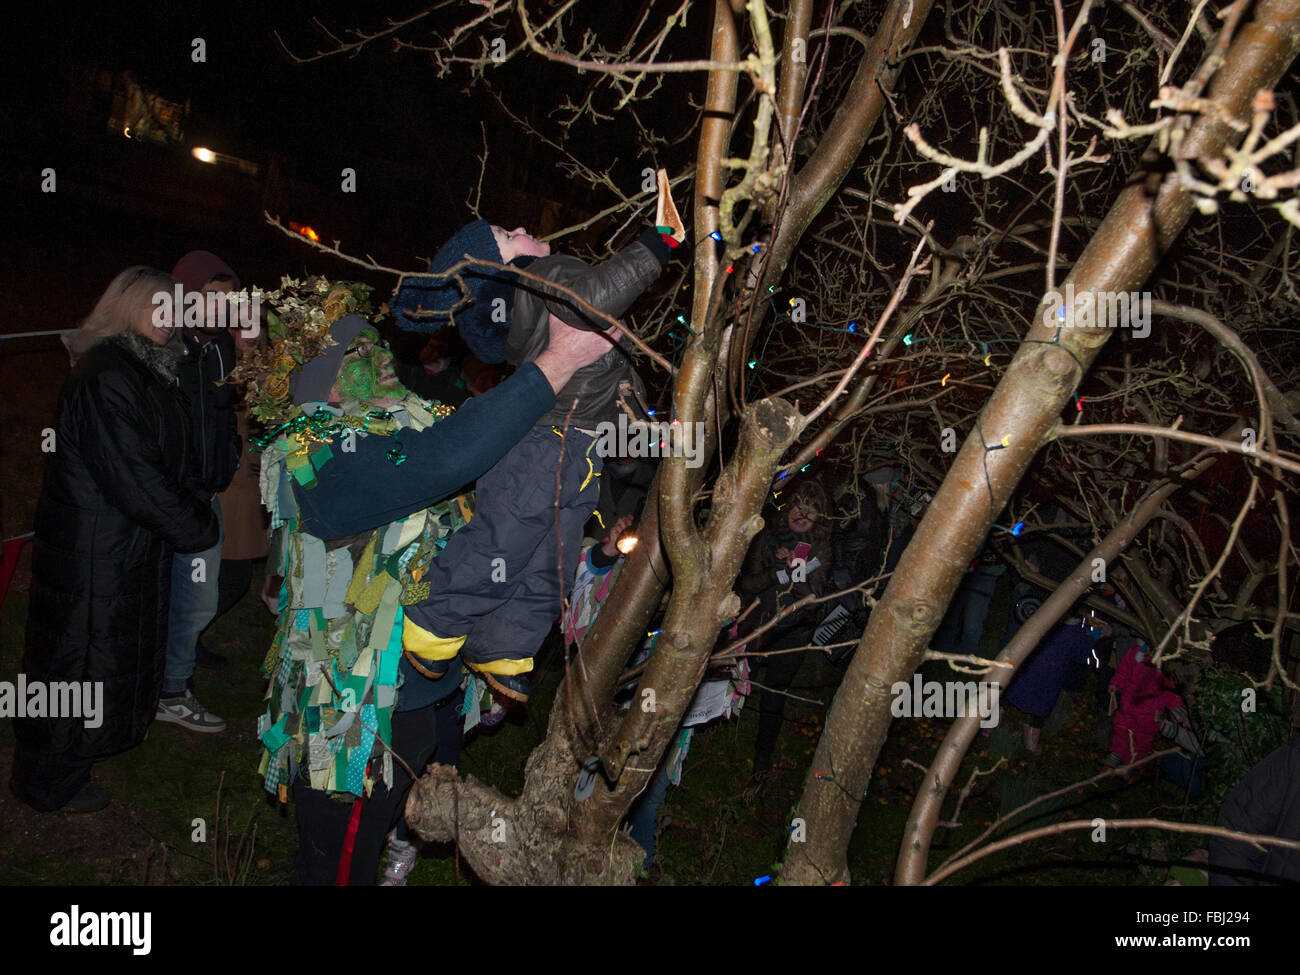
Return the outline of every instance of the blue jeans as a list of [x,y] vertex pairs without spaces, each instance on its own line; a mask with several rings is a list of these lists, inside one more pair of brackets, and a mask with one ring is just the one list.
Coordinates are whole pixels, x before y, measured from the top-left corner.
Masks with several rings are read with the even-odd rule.
[[628,817],[631,838],[646,851],[645,864],[647,868],[653,860],[656,846],[656,823],[658,810],[666,796],[670,781],[666,769],[659,768],[646,792],[633,804]]
[[[173,554],[165,673],[162,692],[164,696],[182,695],[194,671],[198,639],[216,615],[219,599],[219,581],[223,532],[221,528],[221,513],[215,497],[211,503],[219,524],[219,537],[216,545],[206,551]],[[201,565],[203,569],[203,582],[193,581]]]
[[973,656],[978,655],[989,608],[999,577],[1005,570],[1004,565],[980,565],[964,577],[932,641],[933,648],[941,652],[953,652]]

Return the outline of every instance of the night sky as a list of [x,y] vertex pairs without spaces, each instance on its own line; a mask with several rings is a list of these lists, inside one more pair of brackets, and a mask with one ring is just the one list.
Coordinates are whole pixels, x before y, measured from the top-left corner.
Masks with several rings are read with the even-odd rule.
[[[3,108],[9,144],[0,171],[0,186],[12,202],[5,249],[26,250],[38,266],[83,268],[89,275],[62,315],[80,315],[115,269],[140,260],[164,267],[192,246],[217,250],[256,284],[312,269],[338,275],[346,266],[280,236],[264,225],[267,166],[272,157],[289,188],[271,199],[279,217],[314,226],[326,241],[341,240],[344,251],[414,271],[454,229],[474,216],[466,202],[479,178],[484,126],[491,149],[483,185],[482,215],[500,223],[527,223],[540,232],[556,229],[554,215],[542,219],[542,200],[556,201],[567,218],[613,202],[592,198],[514,130],[483,85],[467,86],[467,71],[439,80],[427,54],[392,51],[392,42],[380,39],[354,57],[338,56],[306,65],[292,65],[275,38],[276,30],[295,53],[310,55],[328,42],[312,25],[313,16],[341,35],[351,26],[370,30],[428,7],[409,1],[362,6],[346,3],[179,5],[145,2],[98,7],[26,9],[12,36],[25,38],[14,52],[10,91]],[[130,70],[142,86],[171,101],[191,103],[182,147],[137,144],[107,131],[108,94],[94,91],[97,79]],[[520,58],[487,79],[512,109],[544,128],[565,84],[577,94],[590,80],[561,75],[538,59]],[[583,158],[639,173],[636,148],[613,139],[603,145],[583,145]],[[204,146],[262,167],[256,179],[189,158],[193,146]],[[49,166],[58,172],[58,194],[39,193],[40,173]],[[439,26],[434,17],[401,34],[418,43]],[[356,193],[339,191],[344,167],[357,170]],[[192,40],[206,41],[206,63],[192,61]],[[8,284],[21,292],[18,272],[9,271]],[[383,287],[387,279],[351,270]],[[708,28],[699,17],[691,34]],[[101,246],[107,235],[119,246]]]

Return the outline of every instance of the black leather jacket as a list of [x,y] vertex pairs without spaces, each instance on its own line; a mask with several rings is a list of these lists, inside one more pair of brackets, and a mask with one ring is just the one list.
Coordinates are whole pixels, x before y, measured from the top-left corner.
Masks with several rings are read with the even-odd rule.
[[225,330],[216,334],[205,345],[189,330],[182,332],[186,354],[178,366],[177,375],[180,387],[188,403],[195,448],[195,467],[192,473],[209,493],[216,494],[228,488],[238,466],[241,453],[241,440],[237,432],[235,387],[219,384],[236,364],[233,338]]
[[[618,319],[660,274],[663,266],[647,246],[636,241],[595,268],[572,255],[554,255],[534,261],[527,268],[529,273],[542,276],[573,291],[594,307]],[[604,421],[615,422],[620,411],[617,405],[620,383],[626,381],[643,401],[645,390],[626,350],[629,343],[625,338],[595,362],[577,371],[556,397],[556,406],[538,421],[538,425],[562,425],[576,396],[578,403],[569,422],[570,427],[592,428]],[[591,315],[562,293],[547,293],[538,282],[521,278],[517,286],[506,352],[507,360],[513,365],[535,360],[547,347],[549,340],[548,316],[551,312],[575,328],[604,329],[608,323]]]

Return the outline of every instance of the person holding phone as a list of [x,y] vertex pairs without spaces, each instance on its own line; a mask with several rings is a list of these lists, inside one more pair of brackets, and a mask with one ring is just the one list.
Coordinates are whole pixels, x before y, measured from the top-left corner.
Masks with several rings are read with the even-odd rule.
[[831,530],[828,521],[829,504],[826,493],[818,482],[809,479],[778,496],[778,513],[752,543],[738,587],[744,603],[757,598],[761,607],[751,629],[771,620],[777,620],[748,650],[764,662],[763,691],[759,706],[759,726],[752,776],[746,791],[756,796],[764,790],[770,779],[774,749],[784,717],[785,702],[806,652],[795,648],[813,646],[813,632],[826,611],[823,603],[812,603],[790,610],[805,597],[824,595],[829,589],[832,560]]

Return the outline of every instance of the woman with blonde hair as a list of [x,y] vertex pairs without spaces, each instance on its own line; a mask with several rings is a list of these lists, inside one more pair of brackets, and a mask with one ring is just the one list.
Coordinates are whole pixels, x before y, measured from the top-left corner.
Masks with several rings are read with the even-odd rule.
[[81,327],[65,340],[74,364],[60,395],[56,433],[36,518],[32,584],[23,663],[29,698],[35,688],[44,688],[48,705],[14,721],[17,739],[11,785],[16,796],[41,811],[91,812],[108,804],[108,791],[89,782],[92,761],[138,744],[154,716],[164,668],[172,552],[204,550],[216,541],[218,520],[195,480],[188,422],[175,374],[181,349],[165,303],[155,304],[155,295],[174,291],[175,279],[152,268],[136,265],[115,277]]

